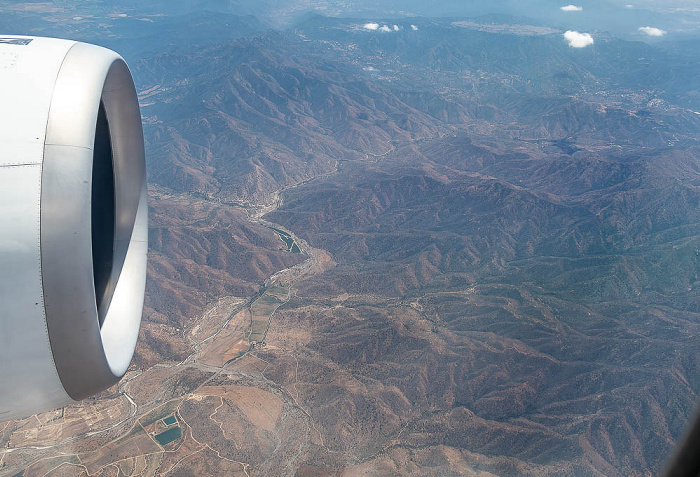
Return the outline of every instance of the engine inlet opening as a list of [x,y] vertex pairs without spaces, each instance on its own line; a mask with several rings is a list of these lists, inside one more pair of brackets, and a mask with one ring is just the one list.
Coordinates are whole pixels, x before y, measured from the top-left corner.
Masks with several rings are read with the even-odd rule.
[[104,106],[101,101],[98,114],[93,153],[91,202],[92,236],[92,251],[94,286],[100,325],[102,325],[109,301],[106,296],[112,271],[113,263],[115,232],[115,186],[112,147],[109,126]]

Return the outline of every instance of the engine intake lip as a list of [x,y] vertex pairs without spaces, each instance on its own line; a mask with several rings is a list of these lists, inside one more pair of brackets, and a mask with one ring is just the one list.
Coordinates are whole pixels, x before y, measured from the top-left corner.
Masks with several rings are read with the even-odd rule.
[[[140,112],[135,88],[128,67],[121,57],[111,50],[77,42],[68,52],[59,70],[49,111],[44,148],[41,191],[41,269],[46,320],[53,359],[62,385],[72,399],[79,400],[103,390],[117,382],[125,373],[131,361],[140,325],[145,287],[147,240],[147,201],[144,147]],[[105,160],[111,161],[112,171],[102,172],[103,179],[111,173],[113,191],[102,189],[110,186],[108,178],[93,185],[93,169]],[[97,214],[112,214],[113,226],[100,225],[102,232],[93,233],[93,207],[103,207]],[[94,263],[95,256],[102,264]]]

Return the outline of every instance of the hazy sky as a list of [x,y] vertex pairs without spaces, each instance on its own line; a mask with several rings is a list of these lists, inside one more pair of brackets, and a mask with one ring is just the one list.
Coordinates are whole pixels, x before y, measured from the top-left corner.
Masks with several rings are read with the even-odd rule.
[[[134,13],[158,13],[183,14],[196,9],[202,9],[239,14],[252,14],[273,27],[288,27],[312,12],[333,16],[356,16],[372,21],[387,21],[393,18],[416,16],[436,16],[473,17],[490,14],[506,14],[527,17],[538,23],[566,31],[571,30],[600,35],[609,32],[622,38],[656,42],[700,36],[700,0],[488,0],[402,0],[266,0],[56,0],[53,4],[54,8],[68,8],[79,14],[84,10],[98,9],[128,11]],[[9,9],[25,8],[29,5],[52,5],[45,2],[17,2],[13,0],[0,0],[0,8]]]
[[[487,2],[480,0],[384,0],[380,2],[373,0],[237,0],[235,6],[246,8],[265,17],[271,22],[281,24],[286,22],[305,11],[314,11],[333,16],[356,15],[364,16],[383,15],[387,18],[409,16],[479,16],[491,13],[524,16],[549,26],[565,29],[606,32],[623,37],[651,41],[700,35],[700,0],[491,0]],[[220,5],[229,0],[207,0]]]

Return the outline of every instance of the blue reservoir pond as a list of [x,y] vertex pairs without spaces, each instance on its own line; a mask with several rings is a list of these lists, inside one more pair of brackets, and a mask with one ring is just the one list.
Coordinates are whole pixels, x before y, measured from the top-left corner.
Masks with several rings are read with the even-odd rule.
[[156,435],[155,438],[158,443],[163,446],[168,444],[178,439],[182,436],[182,431],[180,427],[174,427],[167,430],[161,433]]

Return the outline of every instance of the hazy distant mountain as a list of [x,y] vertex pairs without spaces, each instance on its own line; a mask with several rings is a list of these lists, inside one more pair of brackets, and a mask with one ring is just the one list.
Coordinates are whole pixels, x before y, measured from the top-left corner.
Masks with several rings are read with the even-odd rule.
[[30,4],[0,1],[0,30],[4,34],[33,35],[64,38],[88,42],[116,50],[131,64],[142,58],[169,51],[213,44],[267,30],[269,27],[254,16],[241,13],[237,14],[194,8],[190,5],[186,8],[178,8],[175,4],[164,7],[161,2],[151,2],[152,8],[135,8],[121,2],[117,5],[112,2],[63,2]]
[[[639,145],[663,150],[669,146],[696,144],[700,117],[693,110],[696,96],[682,85],[695,84],[700,70],[694,66],[680,69],[688,54],[669,57],[666,52],[641,44],[611,43],[590,51],[572,51],[557,33],[530,37],[494,34],[453,25],[454,21],[423,21],[418,32],[403,24],[391,33],[364,31],[361,21],[324,19],[318,16],[293,33],[264,35],[207,49],[189,48],[182,52],[162,54],[137,66],[136,75],[149,92],[143,97],[144,112],[150,124],[151,178],[165,186],[208,193],[218,191],[233,200],[260,199],[280,188],[331,170],[338,161],[383,155],[401,141],[440,136],[453,126],[488,135],[497,128],[502,136],[521,141],[550,141],[551,149],[563,153],[611,151],[615,157],[638,154],[618,148]],[[641,53],[650,59],[632,71],[612,66],[624,54],[626,64],[634,64]]]
[[262,200],[281,188],[332,171],[338,162],[383,154],[391,150],[390,142],[436,135],[439,126],[432,117],[411,107],[395,92],[371,81],[346,67],[339,70],[332,64],[319,68],[304,55],[306,50],[287,46],[289,36],[273,34],[222,45],[206,51],[195,50],[188,54],[161,55],[138,66],[138,76],[157,86],[143,101],[149,127],[150,175],[155,182],[179,190],[213,194],[231,200]]

